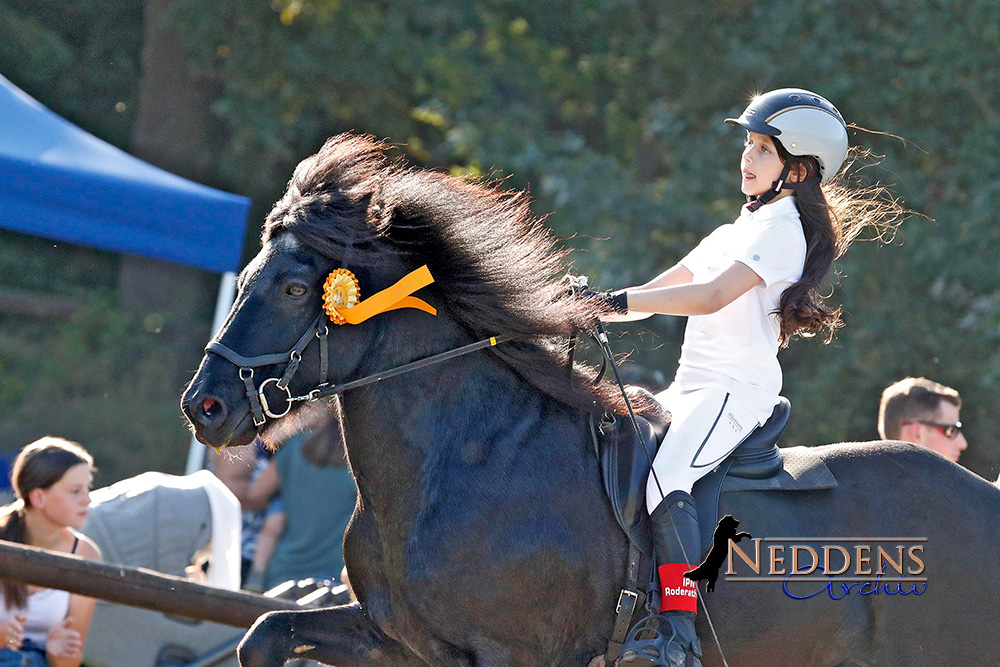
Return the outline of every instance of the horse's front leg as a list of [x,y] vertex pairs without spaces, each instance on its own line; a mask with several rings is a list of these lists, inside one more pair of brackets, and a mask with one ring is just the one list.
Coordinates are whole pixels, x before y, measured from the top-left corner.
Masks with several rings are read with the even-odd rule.
[[241,667],[279,667],[291,659],[305,658],[342,667],[367,667],[422,664],[405,651],[401,645],[384,635],[363,613],[358,603],[325,609],[270,612],[258,618],[241,642],[237,651]]

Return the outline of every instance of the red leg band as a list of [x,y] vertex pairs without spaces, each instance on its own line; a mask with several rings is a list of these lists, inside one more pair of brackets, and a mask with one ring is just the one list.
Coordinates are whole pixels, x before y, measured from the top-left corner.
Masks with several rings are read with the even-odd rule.
[[696,583],[683,576],[685,572],[690,571],[693,567],[680,563],[659,565],[658,571],[662,593],[660,611],[682,611],[697,612],[697,592]]

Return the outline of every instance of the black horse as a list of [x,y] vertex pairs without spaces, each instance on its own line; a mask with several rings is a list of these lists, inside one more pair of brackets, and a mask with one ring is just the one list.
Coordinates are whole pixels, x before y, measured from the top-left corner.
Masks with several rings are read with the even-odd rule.
[[[262,251],[240,276],[238,298],[218,339],[225,349],[247,357],[286,351],[307,340],[289,390],[302,396],[325,381],[340,384],[493,336],[512,333],[514,340],[345,393],[338,408],[360,499],[344,542],[345,559],[358,603],[332,609],[270,613],[259,619],[240,646],[241,665],[273,667],[293,658],[310,658],[340,667],[406,665],[528,666],[585,665],[605,650],[623,581],[627,544],[603,496],[586,415],[623,407],[609,385],[592,386],[588,369],[567,370],[565,335],[594,321],[594,305],[566,295],[559,281],[566,260],[545,230],[528,215],[526,197],[388,161],[383,144],[342,134],[297,167],[286,193],[266,219]],[[995,539],[1000,533],[1000,490],[935,454],[902,444],[834,445],[819,450],[841,485],[833,489],[808,493],[763,492],[723,494],[721,511],[739,517],[754,536],[927,536],[924,558],[929,583],[924,595],[789,599],[775,583],[724,583],[706,599],[722,648],[732,665],[936,664],[994,664],[993,633],[998,620]],[[266,379],[285,373],[288,360],[265,357],[255,376],[233,364],[249,361],[219,349],[205,356],[181,403],[200,441],[213,446],[249,444],[262,415],[247,397]],[[412,308],[390,311],[357,325],[329,326],[329,335],[310,343],[321,304],[324,279],[333,269],[348,268],[358,277],[363,298],[387,287],[423,264],[437,280],[417,295],[438,309],[436,317]],[[708,664],[721,664],[708,628],[700,626]]]

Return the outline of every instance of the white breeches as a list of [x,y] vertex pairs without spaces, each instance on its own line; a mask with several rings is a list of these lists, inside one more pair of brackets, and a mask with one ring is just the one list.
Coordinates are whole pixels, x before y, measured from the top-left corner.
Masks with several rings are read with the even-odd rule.
[[671,425],[653,463],[653,468],[647,484],[647,508],[651,513],[665,496],[676,489],[690,493],[695,482],[709,473],[759,426],[757,420],[734,396],[722,389],[708,388],[682,392],[674,384],[655,397],[672,415]]

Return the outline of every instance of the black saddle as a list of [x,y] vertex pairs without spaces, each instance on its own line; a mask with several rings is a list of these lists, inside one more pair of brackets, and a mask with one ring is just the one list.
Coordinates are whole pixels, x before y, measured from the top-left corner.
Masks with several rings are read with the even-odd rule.
[[[602,423],[601,434],[596,440],[604,485],[615,516],[633,544],[648,556],[652,553],[645,498],[645,491],[651,463],[669,427],[669,415],[661,410],[637,416],[641,438],[638,442],[635,432],[628,420],[623,419]],[[696,483],[693,495],[699,501],[699,487],[705,488],[707,481],[716,506],[723,479],[727,476],[751,480],[764,480],[777,476],[783,469],[783,459],[776,443],[788,420],[790,413],[790,401],[781,397],[770,418],[759,427],[705,478]],[[703,545],[710,545],[715,525],[715,512],[699,511]],[[656,405],[652,395],[644,390],[639,390],[652,405]]]

